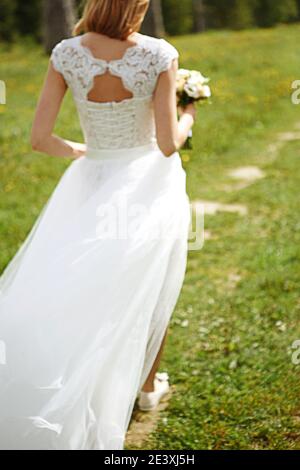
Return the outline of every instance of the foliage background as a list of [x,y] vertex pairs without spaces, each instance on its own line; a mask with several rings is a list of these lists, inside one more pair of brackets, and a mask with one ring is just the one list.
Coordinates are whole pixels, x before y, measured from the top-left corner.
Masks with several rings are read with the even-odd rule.
[[[203,0],[206,29],[216,28],[243,29],[251,27],[269,27],[284,22],[294,22],[300,20],[300,0]],[[0,38],[10,41],[16,36],[31,35],[38,41],[41,37],[41,18],[42,0],[31,0],[27,3],[22,0],[0,0]],[[194,18],[194,8],[198,0],[161,0],[165,22],[166,32],[170,35],[176,35],[192,33],[195,29]],[[78,6],[83,2],[80,0],[76,0]]]

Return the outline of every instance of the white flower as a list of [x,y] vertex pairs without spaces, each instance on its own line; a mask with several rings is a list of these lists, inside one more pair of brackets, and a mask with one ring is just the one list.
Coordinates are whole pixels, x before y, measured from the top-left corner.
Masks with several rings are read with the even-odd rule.
[[201,85],[201,81],[200,83],[198,79],[197,78],[197,77],[190,77],[186,82],[187,84],[192,86],[195,85]]
[[209,86],[207,85],[205,85],[201,87],[199,91],[200,95],[200,98],[207,98],[211,97],[211,90]]
[[210,81],[210,79],[205,77],[200,73],[202,72],[196,71],[191,71],[190,75],[190,79],[197,82],[197,83],[206,84]]
[[280,331],[285,332],[286,330],[286,324],[281,321],[277,321],[276,324],[277,327]]
[[180,80],[181,78],[188,79],[186,78],[190,77],[190,71],[186,69],[179,69],[177,72],[177,76]]
[[184,87],[184,91],[186,92],[188,96],[195,99],[199,99],[200,97],[200,91],[196,82],[195,84],[186,83]]
[[177,73],[176,82],[177,95],[179,99],[184,93],[188,95],[188,97],[195,101],[208,98],[211,96],[211,92],[210,87],[206,84],[211,80],[203,76],[200,72],[195,70],[179,69]]
[[229,369],[232,370],[236,369],[238,366],[238,361],[235,359],[231,361],[229,365]]

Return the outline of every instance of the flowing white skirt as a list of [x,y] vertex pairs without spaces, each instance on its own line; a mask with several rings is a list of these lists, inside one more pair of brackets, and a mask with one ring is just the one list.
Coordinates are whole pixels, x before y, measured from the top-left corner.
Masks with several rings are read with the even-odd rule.
[[155,143],[148,146],[133,149],[91,151],[70,165],[41,213],[28,237],[0,279],[0,449],[69,450],[104,450],[123,449],[125,436],[136,397],[151,369],[179,295],[185,274],[190,213],[184,170],[178,153],[166,159]]

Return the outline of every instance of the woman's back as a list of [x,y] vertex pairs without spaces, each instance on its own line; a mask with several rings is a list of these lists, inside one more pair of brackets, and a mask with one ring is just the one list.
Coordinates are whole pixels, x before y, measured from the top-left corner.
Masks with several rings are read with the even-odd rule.
[[[61,74],[72,91],[78,111],[86,142],[89,148],[95,149],[106,148],[131,148],[156,142],[156,130],[154,113],[153,98],[159,75],[170,68],[172,61],[178,57],[178,52],[173,46],[163,39],[159,39],[140,34],[135,35],[134,44],[128,46],[120,52],[120,41],[111,39],[98,34],[94,33],[82,36],[78,36],[60,42],[54,49],[51,57],[54,68]],[[111,46],[112,53],[108,54],[106,48]]]

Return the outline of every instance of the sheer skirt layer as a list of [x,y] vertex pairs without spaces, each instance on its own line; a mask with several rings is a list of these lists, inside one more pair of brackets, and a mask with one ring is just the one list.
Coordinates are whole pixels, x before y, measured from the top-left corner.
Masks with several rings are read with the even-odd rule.
[[185,273],[188,231],[190,219],[189,204],[185,188],[185,176],[178,153],[167,159],[154,146],[133,152],[129,150],[115,151],[115,158],[105,158],[104,153],[91,153],[72,163],[61,179],[26,240],[0,279],[0,340],[5,350],[5,360],[0,366],[0,449],[82,449],[122,449],[127,428],[136,396],[151,369],[179,295]]

